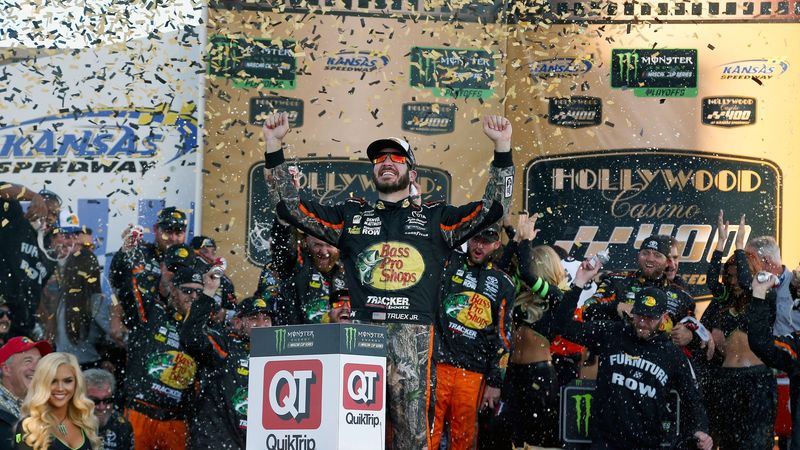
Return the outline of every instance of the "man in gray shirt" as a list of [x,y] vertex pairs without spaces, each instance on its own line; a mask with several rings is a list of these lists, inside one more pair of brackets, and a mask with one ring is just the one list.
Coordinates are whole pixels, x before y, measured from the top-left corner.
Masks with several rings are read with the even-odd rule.
[[756,256],[762,264],[764,270],[778,276],[779,284],[775,289],[777,295],[776,302],[776,317],[773,327],[773,335],[778,336],[788,335],[800,330],[800,305],[796,306],[790,290],[790,284],[795,284],[795,289],[800,283],[800,279],[796,278],[791,270],[782,264],[780,249],[774,237],[770,236],[759,236],[750,240],[744,250]]

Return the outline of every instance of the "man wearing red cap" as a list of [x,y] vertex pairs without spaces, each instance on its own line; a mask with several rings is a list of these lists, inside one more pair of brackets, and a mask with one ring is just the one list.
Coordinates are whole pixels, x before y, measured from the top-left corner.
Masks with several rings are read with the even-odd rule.
[[290,129],[287,113],[276,113],[266,119],[262,130],[266,145],[265,168],[268,198],[280,218],[306,232],[339,248],[347,286],[351,297],[351,319],[387,325],[388,341],[387,350],[388,412],[393,428],[393,449],[431,449],[433,394],[436,370],[432,366],[433,326],[439,305],[441,282],[445,263],[452,250],[503,216],[507,211],[512,195],[514,170],[511,149],[512,124],[502,116],[488,116],[483,119],[483,132],[495,144],[488,183],[482,199],[462,206],[449,205],[442,202],[416,203],[418,193],[412,187],[417,178],[416,161],[410,144],[401,138],[377,139],[365,150],[372,164],[372,181],[378,193],[378,201],[373,204],[357,197],[335,205],[326,205],[300,198],[283,154],[282,141]]
[[26,337],[14,337],[0,348],[0,372],[2,376],[0,383],[0,448],[10,448],[13,430],[20,418],[20,407],[32,380],[35,369],[39,359],[52,351],[51,345],[46,341],[35,342]]

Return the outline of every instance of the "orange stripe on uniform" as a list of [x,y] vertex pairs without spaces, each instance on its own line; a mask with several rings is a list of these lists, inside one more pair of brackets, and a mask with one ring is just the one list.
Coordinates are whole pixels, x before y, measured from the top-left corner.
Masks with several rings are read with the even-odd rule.
[[228,357],[228,352],[225,352],[213,338],[213,337],[209,335],[207,337],[214,349],[223,359]]
[[506,307],[506,300],[505,298],[501,300],[501,305],[499,309],[499,329],[498,331],[504,344],[507,350],[511,348],[511,344],[506,335],[505,331],[506,323],[505,325]]
[[482,204],[479,204],[475,210],[455,224],[451,225],[447,225],[441,224],[440,227],[443,231],[452,231],[461,226],[467,222],[475,218],[482,209]]
[[797,353],[787,344],[781,341],[775,340],[774,345],[789,353],[791,355],[793,359],[797,359]]
[[343,229],[343,223],[334,224],[326,221],[320,218],[313,213],[309,210],[301,203],[299,205],[299,209],[302,213],[323,225],[329,228],[336,229]]

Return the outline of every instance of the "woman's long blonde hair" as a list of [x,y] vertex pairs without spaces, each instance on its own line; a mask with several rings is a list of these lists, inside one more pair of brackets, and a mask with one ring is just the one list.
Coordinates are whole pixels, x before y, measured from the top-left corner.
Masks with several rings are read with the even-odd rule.
[[67,416],[72,423],[84,431],[87,440],[95,450],[100,448],[101,442],[97,434],[98,426],[97,420],[93,413],[94,405],[87,397],[85,381],[76,358],[72,353],[54,352],[43,357],[38,363],[31,384],[21,408],[23,418],[22,425],[25,443],[35,450],[46,450],[50,445],[60,422],[52,412],[52,408],[49,402],[51,394],[51,385],[56,376],[56,372],[61,365],[66,365],[72,368],[75,374],[75,389],[74,394],[68,406]]
[[[566,282],[566,275],[559,256],[551,247],[545,245],[541,245],[533,248],[530,253],[532,259],[528,265],[530,269],[530,275],[534,278],[540,278],[545,282],[549,283],[549,289],[564,289]],[[531,287],[524,285],[515,300],[515,307],[518,306],[527,313],[527,322],[532,323],[538,321],[547,309],[547,300],[543,298],[537,293],[532,292]]]

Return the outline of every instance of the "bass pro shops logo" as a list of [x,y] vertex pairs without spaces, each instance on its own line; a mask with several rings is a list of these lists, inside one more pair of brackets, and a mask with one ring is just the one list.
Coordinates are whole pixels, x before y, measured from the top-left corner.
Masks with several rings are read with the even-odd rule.
[[318,360],[292,360],[288,361],[274,361],[266,363],[264,371],[264,390],[262,424],[265,429],[270,430],[301,429],[316,429],[320,427],[322,411],[322,363]]
[[384,380],[384,368],[378,365],[349,363],[344,365],[343,372],[343,408],[351,410],[378,411],[382,409],[384,392],[383,386]]

